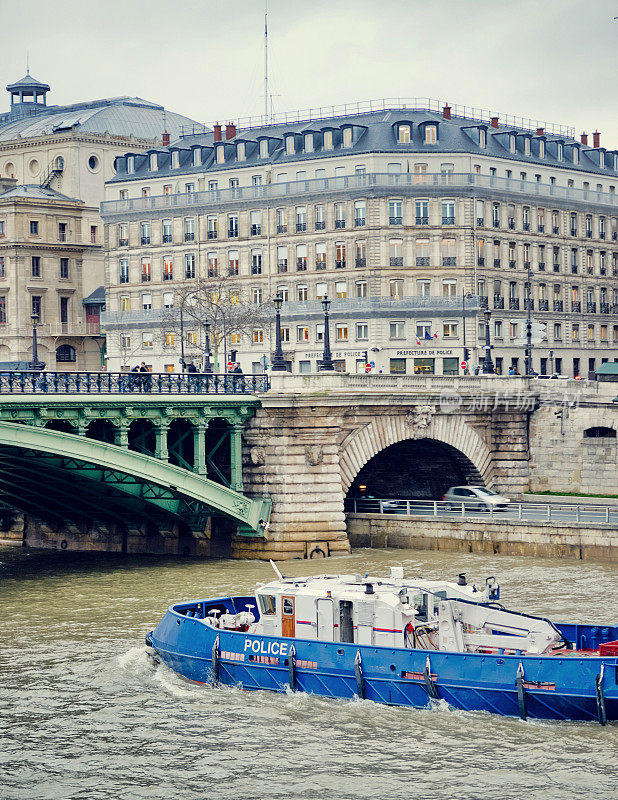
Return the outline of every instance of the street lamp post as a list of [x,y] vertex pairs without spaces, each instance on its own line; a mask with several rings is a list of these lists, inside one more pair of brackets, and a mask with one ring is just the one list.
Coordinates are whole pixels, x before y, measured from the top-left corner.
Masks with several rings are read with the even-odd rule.
[[203,324],[205,340],[205,356],[204,373],[211,373],[212,371],[210,360],[210,330],[211,326],[210,322],[206,321]]
[[280,312],[283,301],[283,297],[278,293],[273,300],[275,307],[276,315],[275,326],[275,350],[271,362],[271,367],[272,371],[287,371],[287,366],[282,352]]
[[529,376],[533,374],[532,361],[532,331],[531,308],[532,288],[531,284],[532,278],[531,264],[528,264],[527,276],[526,293],[527,316],[526,321],[526,331],[525,366],[525,375]]
[[45,363],[39,361],[38,356],[37,326],[37,324],[40,318],[37,313],[32,313],[31,317],[33,328],[32,336],[33,342],[33,355],[32,360],[29,364],[29,368],[32,370],[41,371],[45,368]]
[[324,347],[322,360],[318,362],[318,367],[319,371],[334,371],[334,366],[330,346],[329,321],[329,317],[328,312],[331,302],[325,294],[322,304],[324,312]]
[[482,374],[495,374],[494,365],[491,356],[490,329],[490,324],[491,312],[487,310],[484,312],[485,326],[485,353],[483,361],[482,370]]

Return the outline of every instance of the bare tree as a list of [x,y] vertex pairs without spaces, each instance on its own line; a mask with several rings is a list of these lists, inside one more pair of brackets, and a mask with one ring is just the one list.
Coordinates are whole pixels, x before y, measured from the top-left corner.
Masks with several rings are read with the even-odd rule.
[[[250,336],[255,328],[264,328],[270,321],[272,310],[270,304],[262,303],[260,297],[258,302],[249,302],[257,299],[243,296],[243,291],[228,278],[219,277],[199,279],[193,283],[181,286],[175,290],[174,307],[167,310],[162,320],[164,331],[178,333],[184,340],[185,361],[192,356],[205,357],[206,339],[204,332],[205,322],[209,327],[210,350],[215,360],[215,364],[219,364],[219,354],[226,362],[231,335]],[[187,341],[187,332],[195,333],[195,340]],[[191,331],[191,324],[199,330]]]
[[121,370],[130,365],[130,361],[137,353],[141,354],[143,350],[142,345],[141,336],[136,335],[139,331],[111,330],[106,332],[107,349],[119,355],[121,364]]

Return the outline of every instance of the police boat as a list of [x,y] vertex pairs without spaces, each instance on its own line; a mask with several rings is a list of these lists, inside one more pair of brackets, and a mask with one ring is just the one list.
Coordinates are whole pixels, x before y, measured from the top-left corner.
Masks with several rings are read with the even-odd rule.
[[221,597],[173,604],[146,640],[150,654],[190,681],[252,690],[299,691],[334,698],[361,698],[391,705],[427,708],[442,700],[455,709],[543,719],[597,721],[601,723],[618,720],[618,626],[555,623],[541,617],[507,609],[499,603],[500,590],[493,577],[480,587],[468,583],[463,573],[456,582],[405,578],[402,567],[391,567],[388,577],[349,575],[321,575],[302,578],[284,578],[273,563],[278,579],[259,585],[254,596]]

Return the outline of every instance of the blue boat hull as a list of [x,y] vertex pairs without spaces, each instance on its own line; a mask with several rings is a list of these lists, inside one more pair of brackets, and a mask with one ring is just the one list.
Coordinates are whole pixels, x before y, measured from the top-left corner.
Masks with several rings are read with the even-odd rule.
[[[351,699],[357,695],[383,704],[428,708],[437,698],[458,709],[553,720],[611,721],[618,719],[618,656],[580,656],[576,654],[545,656],[474,654],[406,649],[255,635],[246,632],[220,630],[205,624],[203,620],[180,613],[182,606],[171,607],[147,640],[165,664],[189,680],[201,683],[218,683],[246,689],[285,692],[290,689],[333,698]],[[618,637],[618,628],[595,628],[591,626],[564,626],[581,642],[592,644],[595,636],[603,641]],[[240,610],[250,598],[221,598],[200,602],[202,607],[217,602],[232,611]]]

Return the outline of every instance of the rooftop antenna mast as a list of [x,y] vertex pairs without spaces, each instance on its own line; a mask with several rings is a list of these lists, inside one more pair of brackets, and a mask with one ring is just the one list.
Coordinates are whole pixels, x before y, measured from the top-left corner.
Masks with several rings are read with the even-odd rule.
[[265,12],[264,19],[265,23],[264,32],[264,123],[268,125],[268,105],[269,101],[268,80],[268,27],[267,23],[268,13],[268,0],[265,0]]

